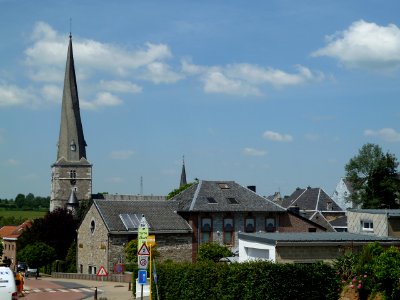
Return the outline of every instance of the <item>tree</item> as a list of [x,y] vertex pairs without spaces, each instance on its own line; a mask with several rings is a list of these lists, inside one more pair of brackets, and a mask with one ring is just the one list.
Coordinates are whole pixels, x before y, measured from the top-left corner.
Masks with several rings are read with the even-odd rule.
[[42,242],[36,242],[36,243],[28,245],[17,254],[17,261],[25,261],[29,266],[38,268],[46,265],[52,262],[56,257],[56,251],[50,246]]
[[76,273],[77,271],[76,258],[77,260],[77,246],[76,241],[73,241],[67,253],[65,260],[66,268],[66,272],[71,273]]
[[25,230],[18,239],[18,249],[23,249],[27,246],[39,241],[47,244],[55,249],[57,255],[56,258],[61,260],[65,259],[67,252],[70,247],[72,242],[76,239],[76,231],[78,227],[78,222],[69,210],[60,208],[48,213],[42,218],[35,219],[31,227]]
[[187,184],[180,187],[176,189],[175,189],[168,194],[167,197],[168,200],[172,198],[188,188],[194,184],[198,183],[199,181],[199,179],[195,178],[194,182],[188,183]]
[[354,203],[359,204],[364,208],[400,208],[399,202],[400,182],[397,172],[397,168],[399,164],[395,155],[388,152],[385,154],[378,145],[367,143],[359,150],[359,154],[352,158],[345,167],[346,173],[346,178],[351,184],[354,191],[351,196],[351,199]]
[[216,262],[218,262],[221,258],[226,257],[232,256],[232,252],[225,246],[220,245],[216,243],[203,243],[205,244],[201,244],[200,248],[199,248],[198,261],[203,261],[210,260]]

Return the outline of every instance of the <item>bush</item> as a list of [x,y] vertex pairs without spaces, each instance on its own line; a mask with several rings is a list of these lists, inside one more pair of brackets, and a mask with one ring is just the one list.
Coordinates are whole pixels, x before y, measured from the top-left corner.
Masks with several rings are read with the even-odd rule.
[[[287,300],[296,299],[301,300],[338,299],[338,284],[335,271],[330,265],[320,263],[312,264],[278,264],[262,261],[228,264],[209,261],[202,261],[194,264],[188,263],[161,263],[157,265],[159,299],[188,299],[192,300],[203,299],[246,299]],[[152,283],[153,292],[156,296],[156,286]]]
[[226,257],[232,256],[232,252],[226,246],[222,246],[216,243],[205,243],[200,246],[197,260],[200,261],[205,261],[209,260],[211,261],[218,262],[221,258]]

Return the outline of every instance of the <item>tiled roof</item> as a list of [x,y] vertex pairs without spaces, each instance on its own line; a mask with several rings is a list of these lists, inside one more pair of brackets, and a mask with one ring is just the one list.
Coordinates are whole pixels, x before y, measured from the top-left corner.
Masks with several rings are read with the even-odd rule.
[[388,216],[389,217],[400,217],[400,209],[349,209],[349,211],[362,213],[377,214],[384,214]]
[[7,239],[7,238],[11,239],[15,239],[19,237],[25,229],[32,226],[32,221],[30,220],[28,220],[26,221],[20,225],[16,226],[3,226],[0,230],[0,235],[3,239]]
[[8,226],[4,226],[0,228],[0,237],[3,238],[8,236],[17,229],[18,226],[12,226],[6,225]]
[[[336,211],[342,211],[339,205],[320,188],[312,188],[302,189],[298,188],[288,197],[283,199],[282,206],[288,208],[292,206],[298,206],[300,210],[317,211],[329,211],[327,210]],[[328,205],[330,201],[332,209],[328,209]]]
[[190,211],[207,212],[246,212],[250,211],[255,212],[284,212],[285,209],[264,197],[259,195],[247,188],[240,185],[233,181],[208,181],[200,180],[199,182],[194,184],[171,199],[177,203],[177,210],[180,212]]
[[93,194],[91,199],[100,199],[113,201],[117,200],[144,201],[157,201],[166,200],[166,196],[143,195],[134,195],[114,194]]
[[104,200],[94,199],[93,202],[103,219],[107,227],[110,232],[127,231],[127,229],[120,218],[120,214],[133,214],[144,215],[149,225],[149,231],[154,233],[171,232],[190,232],[191,228],[187,222],[180,216],[176,213],[176,209],[173,203],[169,201],[142,201],[136,200],[132,201],[126,200]]
[[346,232],[316,232],[312,233],[304,232],[299,233],[238,233],[239,239],[248,240],[259,242],[264,242],[269,244],[288,243],[320,242],[370,242],[374,241],[385,242],[396,242],[400,245],[400,239],[372,235],[358,234]]

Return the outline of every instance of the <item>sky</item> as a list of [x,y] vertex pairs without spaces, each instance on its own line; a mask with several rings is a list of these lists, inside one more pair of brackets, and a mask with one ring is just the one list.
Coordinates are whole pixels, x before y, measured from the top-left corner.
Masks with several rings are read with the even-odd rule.
[[188,180],[233,180],[244,186],[256,185],[258,194],[265,196],[279,191],[283,195],[289,195],[298,187],[321,187],[331,196],[339,181],[345,174],[345,166],[364,144],[373,143],[400,159],[400,2],[375,0],[299,1],[134,1],[130,0],[110,1],[58,1],[0,0],[0,198],[15,198],[18,193],[49,197],[51,188],[51,165],[56,161],[64,73],[70,31],[72,37],[82,121],[87,147],[87,159],[93,166],[93,193],[102,192],[126,194],[165,195],[179,186],[183,156]]

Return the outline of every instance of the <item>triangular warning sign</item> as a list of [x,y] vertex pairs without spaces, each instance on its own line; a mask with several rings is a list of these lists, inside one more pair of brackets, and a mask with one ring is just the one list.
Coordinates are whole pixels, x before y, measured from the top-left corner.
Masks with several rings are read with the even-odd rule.
[[150,255],[149,251],[145,243],[144,242],[138,252],[138,255],[145,256],[146,256]]
[[108,276],[108,273],[104,267],[105,266],[101,266],[98,272],[97,271],[97,276]]

